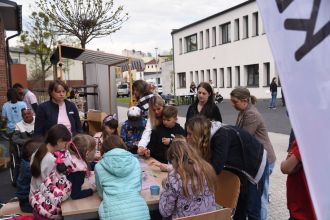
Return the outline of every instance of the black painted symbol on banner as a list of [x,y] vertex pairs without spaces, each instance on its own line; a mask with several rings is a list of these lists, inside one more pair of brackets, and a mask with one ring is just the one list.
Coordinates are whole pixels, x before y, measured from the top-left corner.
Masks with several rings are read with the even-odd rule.
[[[306,36],[304,44],[295,52],[295,58],[298,62],[320,43],[326,38],[330,35],[330,20],[319,30],[314,34],[315,27],[320,8],[321,0],[313,0],[313,7],[311,13],[311,17],[308,19],[286,19],[284,23],[285,29],[289,30],[304,31],[306,32]],[[276,0],[279,12],[281,13],[295,0]]]

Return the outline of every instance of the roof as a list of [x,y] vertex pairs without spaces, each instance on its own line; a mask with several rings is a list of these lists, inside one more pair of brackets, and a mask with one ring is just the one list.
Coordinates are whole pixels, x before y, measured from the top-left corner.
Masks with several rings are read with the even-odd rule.
[[21,31],[22,29],[22,6],[17,4],[16,2],[5,0],[0,0],[0,14],[4,22],[4,29],[10,31]]
[[171,35],[172,35],[188,28],[204,22],[208,20],[219,16],[229,12],[243,6],[256,1],[257,0],[248,0],[244,2],[235,6],[220,12],[216,14],[210,16],[203,19],[190,24],[178,29],[174,29],[172,30]]
[[128,58],[123,56],[97,51],[88,50],[79,48],[72,47],[64,45],[59,45],[51,57],[50,60],[52,64],[57,64],[59,61],[59,53],[61,50],[61,56],[64,58],[73,59],[86,62],[87,63],[94,63],[106,65],[113,66],[124,63],[128,60]]
[[153,59],[148,62],[144,64],[148,65],[157,64],[157,61],[154,59]]

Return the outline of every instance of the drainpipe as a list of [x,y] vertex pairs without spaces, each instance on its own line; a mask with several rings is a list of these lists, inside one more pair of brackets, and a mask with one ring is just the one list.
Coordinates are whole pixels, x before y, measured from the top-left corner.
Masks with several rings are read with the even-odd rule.
[[8,77],[7,84],[8,88],[10,88],[12,87],[11,70],[11,66],[12,61],[10,57],[9,44],[9,40],[15,37],[20,35],[22,31],[22,21],[21,23],[22,17],[22,5],[17,5],[16,10],[17,8],[17,15],[18,29],[18,33],[11,36],[7,38],[6,39],[6,50],[7,54],[8,70]]
[[174,97],[176,94],[176,84],[175,86],[176,82],[175,84],[176,80],[175,65],[175,60],[174,45],[174,41],[173,32],[172,35],[172,43],[173,57],[173,67],[174,81],[173,85],[174,87],[173,92],[174,90]]

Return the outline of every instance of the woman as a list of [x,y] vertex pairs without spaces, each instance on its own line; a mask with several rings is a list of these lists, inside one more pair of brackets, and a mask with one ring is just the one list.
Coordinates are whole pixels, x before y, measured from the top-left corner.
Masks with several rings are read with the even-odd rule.
[[186,123],[187,123],[189,119],[196,115],[200,114],[203,115],[210,120],[213,120],[222,122],[222,119],[220,111],[218,107],[214,103],[214,95],[213,90],[209,83],[203,82],[198,85],[197,90],[197,98],[195,102],[189,106],[186,117]]
[[35,135],[40,135],[44,136],[51,127],[56,124],[62,124],[66,126],[73,136],[78,133],[82,132],[80,120],[77,108],[76,108],[75,104],[65,99],[68,89],[67,85],[63,81],[59,80],[55,80],[49,84],[48,91],[49,97],[50,95],[50,100],[43,103],[38,106],[35,122],[35,130],[34,128]]
[[143,132],[141,139],[138,144],[138,154],[142,156],[149,156],[150,152],[147,148],[146,148],[150,141],[150,140],[152,129],[154,129],[159,125],[162,123],[162,113],[165,106],[165,101],[159,96],[154,96],[150,98],[149,103],[149,109],[150,109],[149,113],[149,117],[147,120],[146,126]]
[[269,178],[275,165],[276,156],[268,135],[268,131],[265,125],[264,119],[254,105],[256,102],[256,97],[251,95],[248,89],[239,87],[235,89],[230,93],[232,105],[239,113],[236,122],[236,126],[240,128],[245,130],[256,138],[264,147],[267,152],[267,157],[269,165],[268,171],[267,169],[264,189],[262,197],[261,212],[261,219],[267,219],[268,192],[269,186]]
[[269,108],[274,109],[276,109],[276,104],[277,90],[276,77],[273,77],[272,81],[270,85],[271,98],[271,102]]
[[236,210],[234,219],[246,219],[247,216],[252,219],[260,219],[261,197],[263,189],[266,172],[264,172],[268,169],[267,154],[262,145],[251,135],[245,131],[233,126],[221,126],[221,123],[217,122],[212,122],[212,123],[203,116],[196,116],[187,122],[187,139],[189,144],[198,150],[204,159],[211,163],[217,174],[221,173],[222,169],[225,167],[237,173],[241,181],[241,191]]
[[151,86],[148,83],[143,80],[136,80],[133,84],[132,86],[134,95],[138,102],[137,106],[142,110],[142,114],[146,119],[148,115],[149,105],[149,99],[155,95],[155,94],[151,92],[152,90]]

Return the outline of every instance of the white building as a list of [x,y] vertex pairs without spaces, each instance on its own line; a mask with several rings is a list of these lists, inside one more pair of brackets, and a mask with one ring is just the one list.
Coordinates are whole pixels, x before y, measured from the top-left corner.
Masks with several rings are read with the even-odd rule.
[[270,98],[270,94],[267,92],[271,79],[278,76],[273,58],[262,23],[257,4],[255,0],[250,0],[236,6],[178,29],[171,31],[174,48],[175,94],[178,95],[188,94],[190,84],[193,80],[197,85],[203,81],[208,82],[212,80],[215,87],[215,91],[219,91],[225,98],[229,98],[230,91],[238,86],[243,86],[249,88],[250,92],[258,98]]

